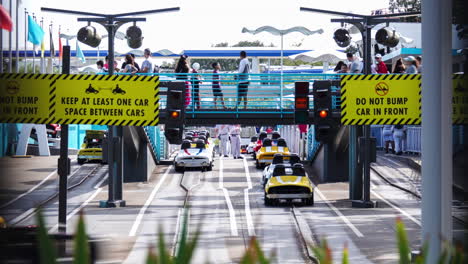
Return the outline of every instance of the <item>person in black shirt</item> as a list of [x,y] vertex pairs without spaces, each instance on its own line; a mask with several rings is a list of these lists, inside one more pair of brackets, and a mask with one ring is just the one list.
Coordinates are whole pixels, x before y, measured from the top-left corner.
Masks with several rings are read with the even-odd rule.
[[[133,62],[133,66],[135,66],[135,67],[138,71],[138,72],[140,71],[140,67],[136,61],[135,60],[135,55],[131,53],[129,54],[128,54],[125,56],[130,55],[132,58]],[[122,64],[122,65],[121,69],[125,69],[125,67],[127,64],[127,60],[125,60]]]

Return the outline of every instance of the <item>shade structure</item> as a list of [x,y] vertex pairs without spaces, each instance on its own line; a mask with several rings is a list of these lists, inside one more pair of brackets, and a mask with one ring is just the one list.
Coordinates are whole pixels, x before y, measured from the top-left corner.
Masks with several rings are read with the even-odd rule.
[[294,32],[298,32],[303,34],[306,35],[310,35],[318,33],[321,34],[323,33],[323,29],[320,29],[312,31],[304,27],[299,26],[290,28],[285,30],[280,30],[271,26],[263,26],[254,30],[250,30],[244,27],[242,30],[242,33],[246,33],[255,34],[253,35],[263,32],[268,32],[272,34],[277,36],[284,35]]
[[310,51],[295,55],[289,56],[290,58],[294,60],[298,60],[311,63],[320,62],[326,62],[331,64],[335,64],[339,62],[339,61],[343,61],[347,59],[346,57],[346,53],[344,52],[332,49],[319,49],[311,51]]

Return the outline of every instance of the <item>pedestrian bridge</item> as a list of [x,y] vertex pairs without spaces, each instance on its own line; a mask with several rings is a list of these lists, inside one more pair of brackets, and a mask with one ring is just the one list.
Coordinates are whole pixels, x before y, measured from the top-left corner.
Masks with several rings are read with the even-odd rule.
[[[219,79],[213,79],[213,73],[182,74],[166,73],[136,74],[143,76],[159,75],[160,79],[160,123],[165,123],[166,94],[168,86],[178,81],[184,81],[188,90],[186,94],[191,98],[186,110],[186,125],[242,124],[247,125],[261,125],[294,124],[294,83],[298,81],[310,81],[310,93],[309,108],[313,110],[312,84],[316,80],[339,80],[342,75],[334,74],[309,74],[305,73],[263,74],[250,74],[246,105],[244,109],[244,101],[240,102],[238,98],[238,88],[237,73],[219,73]],[[222,98],[215,98],[213,94],[213,81],[219,81],[222,93]],[[339,96],[333,96],[333,108],[339,108],[340,104]],[[340,87],[333,87],[334,91],[338,92]]]

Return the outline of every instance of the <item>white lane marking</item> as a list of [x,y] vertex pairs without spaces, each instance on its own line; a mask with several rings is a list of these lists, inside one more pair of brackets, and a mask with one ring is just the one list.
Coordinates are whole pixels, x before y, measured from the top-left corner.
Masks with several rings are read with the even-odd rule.
[[15,225],[19,222],[24,218],[32,213],[37,209],[35,208],[30,208],[30,209],[20,215],[9,222],[10,225]]
[[250,175],[248,167],[247,161],[245,157],[243,157],[243,160],[245,171],[248,187],[248,189],[252,189],[252,184]]
[[244,198],[245,210],[248,233],[249,236],[255,236],[255,230],[252,218],[252,216],[250,208],[249,194],[249,190],[252,189],[252,184],[250,175],[247,162],[245,157],[243,157],[243,160],[248,187],[249,188],[244,189]]
[[360,237],[364,237],[364,236],[349,220],[349,219],[344,216],[335,206],[331,204],[318,188],[319,187],[315,187],[314,190],[321,198],[341,219],[355,234],[356,236]]
[[[381,200],[383,201],[399,212],[407,217],[412,221],[417,224],[417,225],[421,227],[421,222],[412,216],[408,213],[387,200],[380,195],[378,194],[373,190],[371,190],[371,193]],[[375,187],[374,185],[373,187]]]
[[175,233],[174,235],[173,242],[172,255],[175,256],[176,256],[179,247],[178,243],[179,239],[180,219],[182,210],[182,208],[179,208],[177,216],[176,225]]
[[[66,219],[67,221],[73,217],[75,215],[83,208],[88,205],[88,203],[92,201],[102,190],[104,188],[98,188],[89,198],[78,207],[74,209],[71,213],[67,215]],[[49,233],[56,232],[59,226],[59,224],[56,224],[55,226],[50,229],[49,228]],[[105,179],[109,176],[107,175],[103,178]]]
[[[58,172],[55,170],[47,176],[40,182],[36,185],[31,188],[27,191],[21,194],[9,201],[1,205],[0,204],[0,208],[6,207],[7,206],[11,204],[34,191],[35,190],[43,184],[51,177]],[[79,168],[73,172],[69,177],[75,174],[79,169]],[[75,159],[71,161],[76,161],[76,159]]]
[[223,187],[223,157],[221,157],[220,160],[219,182],[219,188],[223,190],[223,191],[228,208],[229,212],[230,219],[231,235],[234,236],[238,236],[238,232],[237,227],[235,212],[232,203],[227,189]]
[[103,177],[103,179],[94,186],[94,190],[95,189],[101,188],[100,187],[104,181],[108,178],[108,174],[107,173],[105,177]]
[[167,169],[163,176],[155,187],[143,206],[140,210],[134,223],[129,233],[129,236],[135,236],[138,228],[145,213],[150,204],[153,200],[157,192],[166,178],[169,172],[172,168],[174,166],[170,165]]

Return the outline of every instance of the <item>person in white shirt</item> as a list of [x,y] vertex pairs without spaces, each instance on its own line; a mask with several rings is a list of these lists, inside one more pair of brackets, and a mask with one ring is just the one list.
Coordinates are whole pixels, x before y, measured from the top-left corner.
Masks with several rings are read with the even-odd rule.
[[151,52],[149,48],[146,48],[144,51],[144,55],[145,59],[142,64],[140,72],[143,73],[151,73],[153,69],[152,63],[150,60]]
[[221,142],[220,147],[220,156],[228,157],[229,138],[229,134],[231,129],[230,125],[216,125],[215,132],[217,133],[217,137],[219,138]]
[[238,106],[243,98],[244,104],[244,109],[248,108],[247,107],[247,95],[249,82],[250,64],[245,51],[241,51],[240,54],[240,61],[238,71],[239,75],[238,76],[238,100],[237,104]]
[[231,141],[231,152],[233,156],[234,159],[239,159],[241,158],[240,153],[240,149],[241,145],[240,138],[241,129],[240,125],[234,125],[232,126],[231,127],[230,133]]

